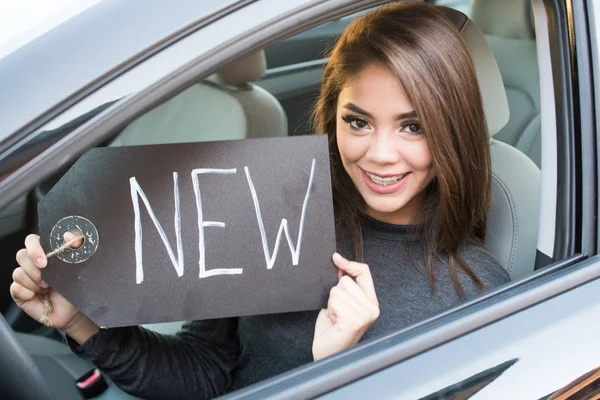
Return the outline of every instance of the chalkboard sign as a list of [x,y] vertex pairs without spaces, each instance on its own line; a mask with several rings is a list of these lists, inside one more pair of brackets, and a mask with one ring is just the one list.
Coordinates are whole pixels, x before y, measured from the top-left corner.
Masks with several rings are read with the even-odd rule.
[[82,156],[38,205],[41,243],[48,252],[62,244],[62,235],[69,230],[80,230],[87,239],[80,249],[68,250],[49,260],[43,278],[95,322],[104,327],[318,309],[325,306],[330,288],[337,283],[337,271],[331,260],[335,248],[335,238],[327,136],[295,137],[92,149]]

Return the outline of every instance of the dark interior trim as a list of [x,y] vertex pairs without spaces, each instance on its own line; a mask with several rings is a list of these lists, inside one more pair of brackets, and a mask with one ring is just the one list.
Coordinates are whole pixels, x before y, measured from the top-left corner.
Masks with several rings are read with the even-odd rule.
[[590,29],[588,21],[588,7],[585,0],[574,0],[572,4],[575,33],[575,53],[577,62],[578,104],[579,112],[576,131],[580,153],[578,157],[577,174],[578,187],[577,198],[581,200],[577,208],[581,210],[580,222],[581,234],[581,252],[590,255],[597,253],[598,227],[597,217],[598,207],[597,191],[598,187],[597,174],[598,165],[595,100],[593,68],[591,56],[592,52],[590,38]]
[[306,71],[308,69],[321,68],[325,67],[329,59],[327,58],[323,58],[317,60],[309,61],[278,67],[267,69],[265,75],[260,79],[263,80],[281,76],[285,76],[294,73]]
[[574,96],[578,96],[578,89],[576,77],[575,44],[573,16],[570,2],[565,2],[558,0],[543,0],[547,18],[551,61],[554,87],[557,143],[557,186],[555,238],[553,260],[559,260],[575,253],[581,246],[581,237],[577,232],[577,215],[581,213],[578,207],[577,191],[576,161],[580,152],[577,148],[574,136],[576,130],[575,117],[578,113],[578,105],[573,102]]

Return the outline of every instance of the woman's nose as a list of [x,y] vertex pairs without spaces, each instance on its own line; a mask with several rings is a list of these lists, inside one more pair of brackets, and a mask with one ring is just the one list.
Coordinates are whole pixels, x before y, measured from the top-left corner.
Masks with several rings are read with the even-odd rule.
[[376,163],[383,164],[396,163],[400,161],[400,155],[396,148],[394,147],[392,137],[394,135],[386,132],[377,132],[373,137],[366,155],[369,160]]

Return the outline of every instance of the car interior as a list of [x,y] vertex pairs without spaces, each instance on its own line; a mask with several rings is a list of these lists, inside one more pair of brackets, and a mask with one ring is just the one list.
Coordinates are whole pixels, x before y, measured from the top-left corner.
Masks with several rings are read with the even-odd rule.
[[[461,33],[473,58],[483,97],[489,131],[493,173],[492,204],[489,217],[486,247],[506,269],[513,281],[527,276],[546,264],[539,261],[538,234],[541,181],[541,130],[540,85],[533,14],[530,0],[476,0],[450,1],[430,1],[447,7],[444,11]],[[311,108],[318,93],[327,55],[327,51],[355,14],[313,28],[234,61],[133,121],[106,145],[111,146],[125,146],[239,139],[312,134],[309,122]],[[35,231],[35,210],[40,194],[40,190],[23,197],[0,213],[0,259],[4,267],[0,271],[0,310],[18,334],[18,338],[37,363],[54,393],[61,393],[61,398],[80,398],[73,381],[93,368],[91,364],[72,354],[56,330],[42,326],[23,314],[10,299],[9,288],[16,263],[14,257],[28,232]],[[175,333],[182,323],[178,322],[147,326],[161,333]],[[104,398],[130,398],[111,384]],[[56,180],[40,185],[43,194]]]

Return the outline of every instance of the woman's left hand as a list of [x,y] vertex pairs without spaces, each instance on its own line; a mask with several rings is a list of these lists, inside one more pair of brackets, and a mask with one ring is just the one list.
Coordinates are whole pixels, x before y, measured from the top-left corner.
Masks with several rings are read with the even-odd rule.
[[[336,353],[355,345],[379,316],[379,306],[371,274],[367,264],[350,261],[346,259],[338,253],[334,253],[333,260],[338,268],[341,277],[337,285],[331,289],[327,309],[321,309],[316,322],[312,352],[315,361]],[[343,272],[348,275],[341,276]]]

